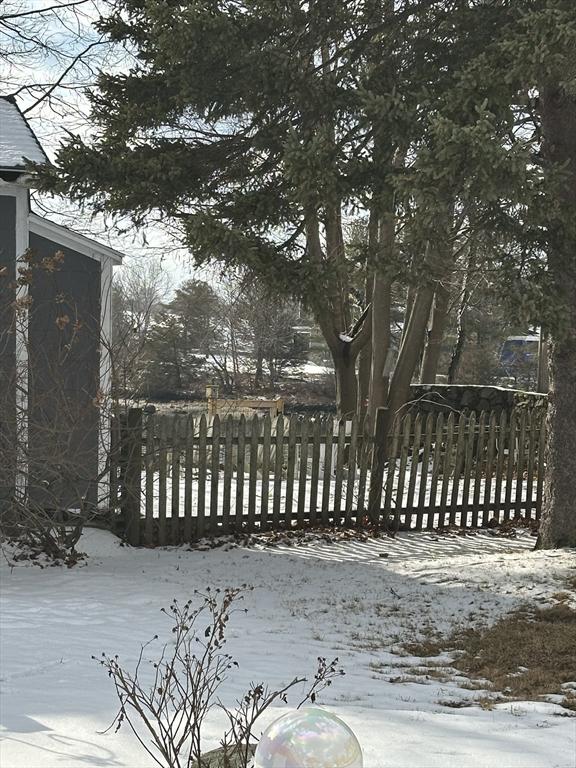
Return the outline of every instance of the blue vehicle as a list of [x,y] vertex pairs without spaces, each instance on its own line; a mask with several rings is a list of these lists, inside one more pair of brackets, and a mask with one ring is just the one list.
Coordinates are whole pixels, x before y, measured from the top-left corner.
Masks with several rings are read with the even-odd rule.
[[532,366],[537,366],[538,352],[540,337],[536,334],[521,336],[509,336],[502,345],[499,358],[500,364],[504,370],[509,375],[514,375],[521,371],[525,371]]

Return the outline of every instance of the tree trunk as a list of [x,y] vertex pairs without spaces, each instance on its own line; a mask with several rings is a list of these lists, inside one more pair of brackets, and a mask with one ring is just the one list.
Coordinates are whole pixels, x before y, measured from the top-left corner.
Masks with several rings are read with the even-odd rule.
[[331,350],[334,363],[336,382],[336,395],[337,413],[340,418],[350,418],[356,413],[357,399],[356,355],[352,353],[350,342],[346,342],[342,341],[339,347],[333,347]]
[[404,317],[404,324],[400,335],[400,339],[399,348],[402,346],[407,328],[407,324],[410,317],[416,293],[416,289],[413,285],[409,285],[406,292],[406,307]]
[[[378,408],[383,407],[388,396],[388,381],[385,377],[385,366],[390,347],[391,335],[391,273],[394,255],[396,231],[395,198],[392,190],[387,190],[379,199],[380,210],[376,207],[371,211],[370,226],[371,253],[375,263],[372,287],[372,328],[371,332],[372,346],[372,360],[368,407],[369,425],[373,425]],[[398,167],[403,166],[405,157],[403,152],[397,151],[393,164]]]
[[312,260],[320,269],[326,260],[332,265],[325,284],[319,285],[313,308],[315,316],[333,358],[336,382],[336,403],[338,415],[342,418],[351,416],[356,412],[358,387],[356,375],[356,363],[358,355],[369,339],[370,327],[369,310],[368,306],[354,328],[350,329],[350,318],[351,314],[349,285],[347,281],[345,251],[339,209],[335,208],[327,212],[325,225],[326,247],[326,255],[324,256],[321,242],[318,215],[314,212],[309,212],[306,218],[306,232],[307,246]]
[[457,332],[456,341],[453,348],[448,370],[447,380],[449,385],[456,382],[458,376],[462,355],[467,338],[466,311],[467,299],[463,299],[458,311]]
[[549,350],[550,382],[547,420],[546,470],[542,516],[537,548],[576,547],[576,408],[574,403],[576,385],[576,96],[567,93],[560,84],[548,84],[541,90],[541,112],[544,141],[543,152],[546,161],[555,169],[561,166],[565,174],[564,183],[557,196],[558,218],[549,222],[550,245],[548,255],[548,269],[555,288],[554,302],[559,316],[564,321],[555,328],[550,328]]
[[540,336],[538,346],[538,357],[537,380],[537,391],[541,393],[548,393],[549,387],[548,351],[548,347],[547,336],[543,326],[540,329]]
[[472,270],[475,264],[475,252],[472,247],[469,253],[462,283],[462,295],[457,315],[457,330],[456,341],[452,350],[451,358],[448,369],[448,374],[447,379],[449,384],[453,384],[457,379],[463,351],[467,340],[467,311],[471,293],[470,283]]
[[[366,414],[368,405],[372,359],[372,343],[366,343],[359,354],[358,367],[358,394],[357,411],[360,417]],[[366,306],[372,302],[373,279],[372,272],[369,270],[365,283],[365,300]]]
[[258,347],[256,354],[256,361],[255,376],[254,383],[255,389],[260,389],[262,385],[263,373],[263,368],[264,356],[262,350]]
[[373,287],[372,336],[372,363],[370,383],[369,402],[368,412],[371,420],[375,417],[377,409],[385,405],[388,394],[388,382],[384,375],[385,366],[390,344],[390,320],[391,286],[389,280],[379,273],[375,273]]
[[390,413],[390,426],[401,414],[401,410],[408,401],[410,393],[410,386],[420,355],[424,341],[426,328],[434,295],[434,289],[431,284],[420,287],[414,299],[410,316],[405,325],[403,340],[391,381],[387,405]]
[[370,378],[372,362],[372,348],[371,344],[366,344],[360,352],[358,363],[358,393],[357,412],[362,417],[367,411],[369,395]]
[[449,307],[449,292],[443,284],[438,284],[436,290],[432,314],[432,318],[431,327],[427,336],[422,363],[420,379],[422,384],[435,384],[438,370],[441,348],[447,323]]

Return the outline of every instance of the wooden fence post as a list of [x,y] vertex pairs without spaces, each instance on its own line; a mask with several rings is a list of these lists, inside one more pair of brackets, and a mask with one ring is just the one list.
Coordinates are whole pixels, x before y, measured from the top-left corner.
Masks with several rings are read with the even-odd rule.
[[386,456],[386,443],[388,432],[389,408],[378,408],[376,416],[374,432],[374,447],[372,461],[369,493],[368,506],[368,517],[371,522],[378,524],[380,516],[381,503]]
[[109,509],[114,516],[118,513],[119,503],[119,481],[120,459],[120,447],[121,425],[119,416],[113,415],[111,419],[109,456]]
[[140,522],[141,518],[140,511],[142,483],[141,479],[142,463],[142,409],[132,408],[128,410],[124,433],[122,437],[122,449],[123,457],[122,466],[123,470],[122,485],[121,508],[124,519],[126,538],[129,544],[137,547],[140,543]]

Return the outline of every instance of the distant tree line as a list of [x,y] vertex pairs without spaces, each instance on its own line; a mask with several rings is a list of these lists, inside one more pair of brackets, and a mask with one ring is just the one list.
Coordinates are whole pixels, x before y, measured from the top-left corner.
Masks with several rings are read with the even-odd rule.
[[257,390],[265,386],[273,387],[287,370],[306,359],[307,342],[298,331],[301,315],[298,304],[283,297],[279,298],[264,284],[246,277],[224,277],[216,286],[199,279],[186,280],[178,287],[170,301],[165,298],[169,291],[165,273],[153,263],[145,269],[127,270],[114,286],[114,350],[115,386],[119,394],[146,397],[180,395],[198,390],[199,385],[214,381],[220,384],[223,392],[231,394],[240,388]]

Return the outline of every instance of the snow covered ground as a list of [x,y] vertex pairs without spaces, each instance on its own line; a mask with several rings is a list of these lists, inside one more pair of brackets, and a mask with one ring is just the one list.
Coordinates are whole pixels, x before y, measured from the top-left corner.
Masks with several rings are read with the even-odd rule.
[[[456,683],[422,679],[420,683],[402,681],[419,660],[398,653],[399,643],[425,637],[428,632],[448,632],[458,626],[491,621],[525,603],[545,605],[576,567],[573,552],[532,552],[533,538],[521,532],[515,540],[482,533],[467,536],[406,533],[394,539],[340,542],[299,547],[213,549],[205,551],[176,549],[134,550],[122,546],[109,533],[91,530],[84,535],[80,547],[91,555],[84,564],[73,569],[0,564],[1,590],[0,654],[2,686],[0,702],[0,765],[4,768],[146,768],[153,764],[127,730],[102,734],[114,716],[116,702],[111,681],[90,656],[105,651],[119,654],[125,665],[134,665],[141,644],[157,633],[167,637],[168,623],[159,610],[175,597],[186,601],[196,587],[254,585],[246,600],[247,614],[237,613],[230,626],[229,649],[240,662],[240,669],[226,685],[222,696],[230,705],[250,681],[263,680],[273,685],[314,669],[316,656],[337,657],[348,673],[323,694],[321,703],[349,722],[364,748],[365,768],[573,768],[576,764],[576,718],[555,704],[530,702],[500,704],[487,712],[474,703],[481,691],[461,689]],[[209,720],[205,735],[205,749],[217,747],[223,721],[216,715]],[[471,705],[456,709],[440,702],[468,699]],[[277,708],[262,725],[283,711]]]

